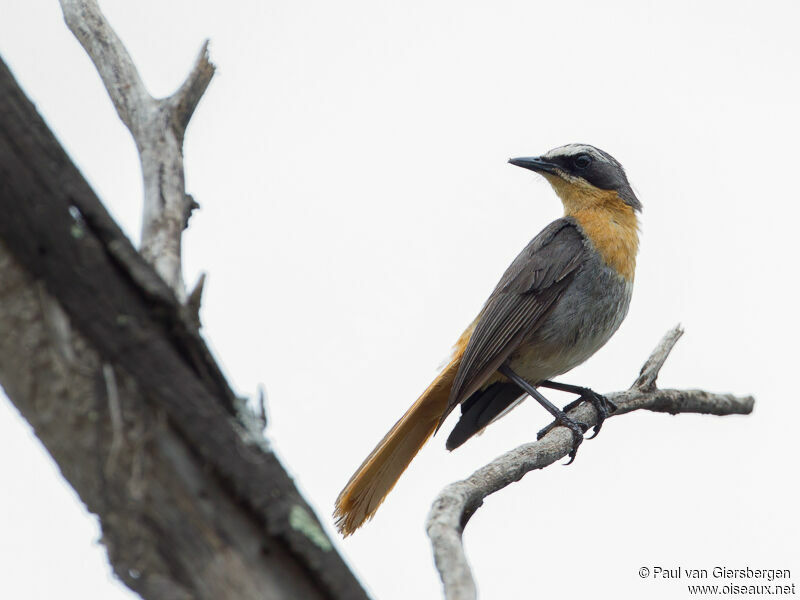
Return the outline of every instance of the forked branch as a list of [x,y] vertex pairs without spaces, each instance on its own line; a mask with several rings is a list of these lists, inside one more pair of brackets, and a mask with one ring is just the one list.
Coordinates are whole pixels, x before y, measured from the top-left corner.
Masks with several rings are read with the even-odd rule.
[[188,77],[174,94],[164,99],[156,99],[149,94],[125,46],[108,23],[95,0],[60,0],[66,24],[85,49],[98,71],[118,114],[133,136],[140,155],[144,185],[144,206],[140,252],[168,284],[182,303],[187,299],[181,268],[181,235],[196,204],[185,190],[182,146],[186,128],[195,109],[216,71],[208,56],[208,40],[204,43]]
[[[538,441],[522,445],[499,457],[476,471],[466,479],[451,484],[444,488],[434,501],[426,523],[426,529],[431,541],[435,562],[444,586],[445,599],[450,600],[473,600],[477,597],[475,584],[463,549],[462,534],[467,523],[486,497],[519,480],[530,471],[547,467],[569,454],[572,446],[572,434],[564,427],[556,427]],[[616,416],[640,409],[674,414],[683,413],[697,413],[719,415],[748,414],[753,410],[754,400],[752,396],[739,397],[728,394],[716,394],[700,390],[658,389],[656,379],[666,359],[683,332],[679,325],[666,334],[647,360],[634,384],[628,390],[606,394],[607,398],[619,406],[612,416]],[[594,426],[597,418],[596,410],[587,401],[568,413],[572,419]]]

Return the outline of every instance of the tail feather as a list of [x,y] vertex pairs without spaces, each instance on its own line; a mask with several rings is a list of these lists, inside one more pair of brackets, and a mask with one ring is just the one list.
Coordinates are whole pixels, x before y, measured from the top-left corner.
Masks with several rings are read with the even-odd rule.
[[449,436],[446,443],[446,449],[455,450],[473,436],[480,433],[490,424],[503,416],[520,402],[525,394],[516,384],[506,381],[497,381],[485,388],[476,392],[461,404],[461,417]]
[[456,356],[385,436],[353,475],[336,500],[334,515],[337,527],[344,536],[350,535],[366,521],[371,518],[415,456],[435,431],[448,402],[449,393],[460,363],[461,352],[456,352]]

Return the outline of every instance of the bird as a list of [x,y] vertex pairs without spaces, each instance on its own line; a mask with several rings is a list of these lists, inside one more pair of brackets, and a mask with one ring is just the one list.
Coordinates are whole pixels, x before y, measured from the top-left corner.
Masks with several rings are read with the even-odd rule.
[[[572,432],[573,442],[569,463],[573,461],[587,427],[571,419],[565,413],[586,400],[598,411],[593,438],[615,405],[589,388],[552,381],[593,356],[618,329],[628,312],[632,293],[639,241],[638,213],[643,209],[621,164],[607,152],[588,144],[571,143],[554,149],[540,156],[509,159],[510,163],[544,176],[562,202],[565,213],[534,237],[508,267],[476,318],[458,338],[448,364],[377,445],[347,483],[335,502],[334,519],[338,530],[346,538],[372,517],[417,453],[458,405],[462,414],[446,441],[447,450],[454,450],[530,396],[555,417],[553,424],[539,432],[539,439],[554,427],[565,426]],[[543,387],[577,394],[578,399],[559,410],[538,390]]]

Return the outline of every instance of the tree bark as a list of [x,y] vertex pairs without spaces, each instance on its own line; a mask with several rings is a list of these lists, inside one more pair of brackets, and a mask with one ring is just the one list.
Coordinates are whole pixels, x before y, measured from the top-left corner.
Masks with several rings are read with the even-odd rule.
[[0,376],[1,384],[88,507],[99,516],[110,561],[119,579],[146,599],[287,598],[367,598],[366,594],[331,544],[320,523],[268,446],[253,440],[235,418],[236,399],[199,334],[193,315],[123,235],[0,61],[0,213]]

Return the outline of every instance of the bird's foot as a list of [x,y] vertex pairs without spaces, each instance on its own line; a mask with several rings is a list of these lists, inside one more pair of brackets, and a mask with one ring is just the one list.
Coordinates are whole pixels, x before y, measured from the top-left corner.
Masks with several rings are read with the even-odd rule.
[[[592,439],[597,436],[606,418],[617,410],[618,406],[604,396],[595,392],[589,388],[584,388],[584,392],[579,398],[563,407],[563,412],[567,413],[578,407],[584,401],[590,402],[597,412],[597,421],[593,429],[593,434],[587,439]],[[540,439],[545,435],[553,428],[560,424],[556,421],[539,431],[537,439]]]
[[584,434],[589,427],[584,423],[575,421],[562,412],[560,416],[552,423],[538,432],[537,439],[541,439],[554,428],[560,426],[568,428],[571,432],[573,436],[573,445],[571,450],[568,455],[570,459],[565,465],[571,464],[574,460],[578,449],[584,439]]
[[597,412],[597,421],[593,429],[593,434],[587,439],[592,439],[597,436],[606,418],[617,410],[618,406],[604,396],[593,391],[593,390],[586,388],[586,391],[576,400],[566,405],[563,409],[565,413],[574,409],[584,401],[590,402]]

